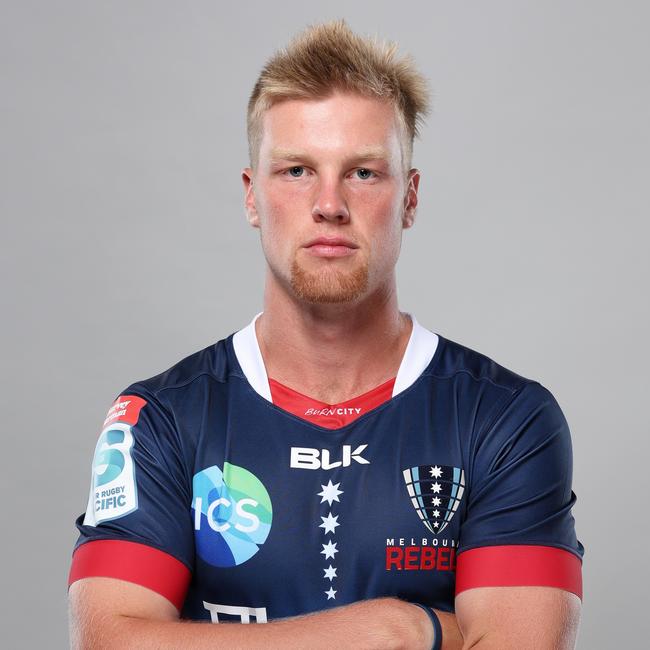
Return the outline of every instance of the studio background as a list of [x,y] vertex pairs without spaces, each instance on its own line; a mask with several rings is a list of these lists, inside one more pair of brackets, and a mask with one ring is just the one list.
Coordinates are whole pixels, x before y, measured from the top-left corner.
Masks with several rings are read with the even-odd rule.
[[640,2],[573,1],[246,3],[148,1],[112,2],[1,0],[0,5],[0,185],[2,300],[2,554],[4,562],[1,614],[4,648],[67,647],[66,582],[77,517],[86,507],[93,450],[105,412],[119,391],[244,326],[261,307],[264,264],[257,233],[245,224],[240,171],[247,163],[244,110],[257,73],[270,54],[309,23],[343,17],[355,31],[397,41],[431,81],[434,109],[415,147],[414,164],[423,171],[416,227],[405,232],[398,274],[401,309],[413,311],[423,325],[549,387],[565,412],[573,433],[577,533],[585,546],[583,615],[578,648],[638,648],[648,636],[646,539],[648,534],[648,307],[649,103],[648,4]]

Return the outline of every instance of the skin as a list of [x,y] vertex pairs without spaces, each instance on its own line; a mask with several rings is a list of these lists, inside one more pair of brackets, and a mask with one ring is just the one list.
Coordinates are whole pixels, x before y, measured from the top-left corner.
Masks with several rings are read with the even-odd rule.
[[[410,319],[398,310],[395,273],[403,230],[414,225],[420,172],[414,168],[405,173],[402,152],[403,135],[391,103],[349,94],[336,93],[324,99],[282,101],[265,112],[257,169],[245,168],[242,173],[248,222],[259,230],[267,265],[263,315],[257,320],[257,332],[268,376],[330,404],[360,394],[395,376],[411,331]],[[306,245],[318,236],[343,237],[357,247],[342,257],[326,257],[313,254]],[[290,341],[283,333],[292,331]]]
[[[257,334],[268,376],[323,401],[333,404],[370,390],[396,374],[411,331],[410,319],[398,310],[394,273],[403,231],[414,223],[420,174],[417,169],[404,170],[400,142],[402,135],[391,105],[355,95],[336,93],[325,99],[283,101],[266,112],[258,168],[242,171],[248,220],[260,233],[267,264],[263,314],[257,321]],[[432,626],[422,609],[397,598],[377,598],[308,615],[257,625],[180,623],[178,610],[163,597],[139,585],[110,578],[95,577],[76,581],[69,590],[71,643],[76,648],[248,648],[362,648],[428,650],[433,642]],[[443,648],[567,650],[575,646],[581,603],[574,594],[548,587],[491,587],[466,590],[455,599],[456,615],[437,611],[443,628]],[[356,247],[342,256],[304,247],[319,236],[343,237]],[[363,149],[375,151],[372,157],[359,158]]]

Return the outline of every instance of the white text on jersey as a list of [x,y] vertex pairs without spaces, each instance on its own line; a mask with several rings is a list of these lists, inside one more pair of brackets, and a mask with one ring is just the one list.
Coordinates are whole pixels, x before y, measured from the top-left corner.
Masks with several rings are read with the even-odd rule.
[[342,466],[347,467],[351,465],[352,460],[362,464],[368,464],[371,462],[360,455],[368,445],[363,444],[356,447],[355,451],[351,451],[351,445],[343,445],[342,459],[334,462],[330,462],[330,452],[326,449],[321,450],[317,449],[301,447],[291,447],[290,468],[298,468],[316,470],[321,468],[327,470]]

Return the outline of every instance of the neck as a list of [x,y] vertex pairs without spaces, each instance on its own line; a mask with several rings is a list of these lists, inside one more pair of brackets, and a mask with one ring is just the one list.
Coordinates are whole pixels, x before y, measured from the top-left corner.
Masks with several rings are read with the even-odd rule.
[[256,333],[268,377],[321,401],[332,404],[339,403],[366,392],[396,376],[412,329],[409,317],[399,311],[394,276],[386,287],[354,304],[305,304],[283,290],[267,277],[264,300],[264,311],[256,323]]

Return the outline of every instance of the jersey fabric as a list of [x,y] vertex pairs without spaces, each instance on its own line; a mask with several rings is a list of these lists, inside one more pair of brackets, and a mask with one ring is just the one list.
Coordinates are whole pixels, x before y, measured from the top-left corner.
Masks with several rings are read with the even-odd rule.
[[[574,531],[571,440],[567,422],[549,390],[501,366],[485,356],[421,327],[412,316],[413,329],[397,376],[352,406],[345,402],[343,414],[267,378],[253,323],[235,334],[187,358],[160,375],[128,386],[109,411],[94,455],[91,490],[86,513],[76,520],[80,534],[73,556],[69,582],[92,576],[108,576],[140,584],[167,597],[186,618],[198,620],[261,622],[382,596],[392,596],[453,612],[455,594],[481,586],[547,585],[570,591],[582,598],[581,565],[584,550]],[[325,412],[322,426],[314,413],[298,415],[311,402]]]

